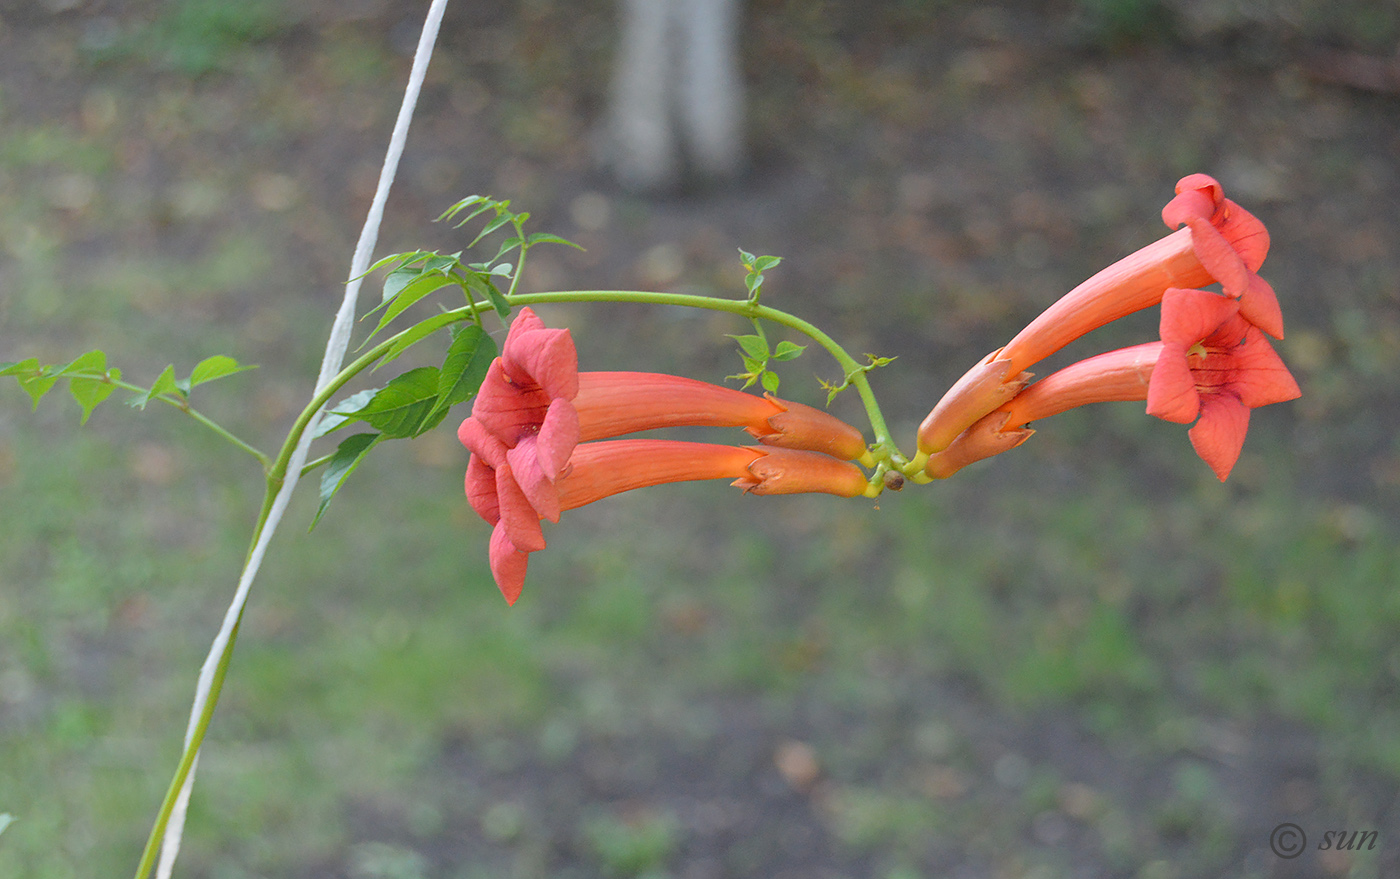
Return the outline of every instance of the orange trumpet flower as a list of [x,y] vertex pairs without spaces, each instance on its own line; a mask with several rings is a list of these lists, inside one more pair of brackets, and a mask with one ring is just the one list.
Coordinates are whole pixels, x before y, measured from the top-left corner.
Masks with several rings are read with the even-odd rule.
[[[858,495],[867,488],[864,474],[847,460],[871,458],[859,430],[820,410],[768,396],[762,397],[678,376],[623,372],[578,373],[576,350],[567,329],[547,329],[531,309],[524,308],[512,324],[500,357],[491,363],[468,418],[459,426],[458,438],[472,453],[466,469],[465,488],[469,505],[495,529],[492,540],[493,572],[511,602],[524,579],[501,573],[521,566],[516,555],[545,548],[540,519],[558,521],[562,512],[588,502],[582,499],[590,490],[602,496],[646,484],[729,475],[757,494],[847,489],[859,483]],[[741,426],[771,449],[756,451],[698,444],[628,447],[630,455],[652,454],[646,465],[605,471],[591,464],[601,444],[587,441],[667,426]],[[592,481],[564,478],[566,473],[589,474]],[[740,460],[746,468],[742,475],[733,471]]]
[[[849,498],[865,494],[869,484],[860,467],[818,452],[759,446],[738,447],[666,440],[615,440],[580,444],[574,451],[567,468],[557,481],[557,505],[552,521],[557,521],[559,511],[570,510],[624,491],[675,482],[727,478],[746,492],[761,495],[821,492]],[[522,590],[530,553],[545,547],[539,519],[548,518],[513,479],[508,465],[494,473],[495,495],[491,502],[498,514],[490,545],[491,572],[508,603],[513,604]],[[491,490],[484,482],[476,487],[480,493]],[[469,477],[468,494],[474,490]]]
[[991,353],[965,374],[931,411],[918,430],[918,450],[924,456],[944,450],[964,430],[1020,393],[1033,376],[1025,370],[1083,335],[1121,317],[1158,304],[1168,288],[1196,288],[1219,282],[1227,297],[1238,300],[1243,318],[1271,335],[1282,339],[1283,325],[1277,299],[1271,287],[1256,274],[1268,250],[1268,232],[1258,219],[1225,197],[1219,184],[1207,175],[1197,174],[1180,179],[1176,195],[1162,211],[1165,223],[1178,230],[1106,268],[1074,288],[1024,328],[1004,347]]
[[942,451],[931,456],[925,471],[937,478],[946,477],[970,463],[1019,446],[1034,433],[1026,424],[1079,406],[1097,402],[1146,400],[1148,414],[1178,423],[1196,422],[1188,433],[1195,450],[1223,482],[1237,460],[1247,432],[1250,409],[1300,397],[1298,385],[1259,328],[1243,318],[1239,301],[1207,291],[1170,289],[1162,299],[1161,341],[1115,350],[1071,365],[1026,388],[1005,404],[973,424]]

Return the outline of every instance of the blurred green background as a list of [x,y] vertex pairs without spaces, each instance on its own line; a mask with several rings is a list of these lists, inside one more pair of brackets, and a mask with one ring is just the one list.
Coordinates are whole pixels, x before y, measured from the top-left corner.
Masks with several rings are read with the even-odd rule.
[[[741,497],[723,485],[676,486],[612,498],[551,528],[517,607],[503,605],[485,566],[487,529],[464,504],[453,423],[372,456],[311,536],[312,489],[294,505],[254,594],[199,776],[178,876],[388,879],[566,876],[1052,879],[1400,876],[1400,551],[1396,543],[1400,453],[1400,215],[1400,10],[1386,2],[1126,0],[846,3],[757,0],[745,12],[751,170],[732,186],[657,200],[619,194],[593,164],[590,142],[605,100],[613,28],[610,2],[455,0],[450,9],[383,230],[379,253],[466,244],[430,219],[464,194],[504,196],[587,251],[536,250],[527,287],[741,290],[736,248],[785,256],[764,298],[815,321],[853,349],[899,358],[873,379],[901,442],[961,371],[1085,276],[1164,233],[1158,215],[1179,175],[1204,170],[1269,225],[1275,246],[1261,273],[1279,290],[1289,335],[1278,347],[1305,390],[1302,401],[1258,411],[1236,473],[1222,486],[1193,454],[1183,430],[1123,404],[1058,416],[1023,448],[929,488],[867,500]],[[262,368],[203,390],[199,404],[242,435],[274,447],[307,397],[428,4],[401,1],[27,0],[0,3],[0,360],[60,362],[98,346],[136,382],[221,352]],[[176,760],[198,668],[231,593],[262,490],[257,468],[173,412],[103,406],[82,429],[74,403],[55,393],[38,408],[12,384],[0,389],[0,815],[0,875],[43,879],[129,875]],[[540,308],[550,325],[572,327],[585,367],[671,371],[715,381],[736,370],[729,319],[637,307]],[[1098,332],[1045,368],[1149,337],[1152,316]],[[809,354],[785,369],[784,394],[815,403],[832,366]],[[1288,820],[1313,840],[1296,861],[1269,853],[1270,829]],[[1377,830],[1374,851],[1317,851],[1324,830]],[[853,399],[833,408],[860,424]]]

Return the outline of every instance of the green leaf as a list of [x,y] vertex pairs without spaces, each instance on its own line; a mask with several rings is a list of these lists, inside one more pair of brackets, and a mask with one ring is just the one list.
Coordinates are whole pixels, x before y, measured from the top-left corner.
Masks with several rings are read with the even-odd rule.
[[498,202],[488,196],[473,195],[463,199],[446,210],[438,217],[436,221],[452,220],[468,208],[475,207],[467,216],[457,223],[455,227],[459,228],[479,214],[494,207]]
[[195,366],[188,380],[188,388],[181,388],[188,393],[188,389],[209,382],[241,372],[257,368],[253,365],[242,365],[234,358],[224,355],[215,355],[203,360]]
[[443,327],[462,321],[462,315],[446,312],[428,318],[402,332],[371,371],[375,371],[397,359],[405,350]]
[[404,311],[428,295],[442,288],[456,284],[456,280],[450,278],[439,272],[434,272],[421,275],[415,280],[401,288],[382,316],[378,324],[367,339],[366,343],[382,330]]
[[510,203],[507,201],[502,203],[497,207],[498,215],[488,222],[476,236],[469,246],[474,246],[484,238],[493,232],[509,223],[514,219],[514,215],[504,208]]
[[555,234],[544,232],[530,234],[526,242],[527,246],[533,246],[542,243],[552,243],[565,245],[580,250],[585,250],[582,246],[575,242],[563,238]]
[[762,373],[761,382],[762,386],[770,393],[776,393],[779,386],[779,376],[775,373],[770,371],[766,371]]
[[503,241],[497,253],[490,262],[494,263],[502,258],[502,257],[520,247],[522,243],[521,239],[517,236],[511,236]]
[[39,361],[35,358],[29,358],[23,361],[0,363],[0,376],[10,375],[17,376],[22,376],[26,374],[38,374],[40,367]]
[[762,273],[752,272],[745,277],[745,284],[746,288],[751,295],[755,295],[760,288],[764,278]]
[[434,414],[437,399],[440,371],[437,367],[419,367],[397,377],[374,395],[370,401],[351,417],[365,421],[392,439],[415,436],[437,424],[428,417]]
[[772,359],[782,362],[793,360],[802,354],[806,346],[784,340],[779,342],[772,355]]
[[381,300],[381,305],[391,300],[401,292],[407,286],[422,275],[422,268],[417,265],[405,265],[391,271],[385,278]]
[[96,373],[105,374],[107,369],[105,353],[100,350],[93,350],[82,355],[52,374],[59,376],[66,376],[78,373]]
[[455,332],[440,373],[438,389],[439,407],[446,408],[471,398],[477,393],[492,361],[497,355],[497,346],[479,325],[470,324]]
[[755,258],[753,261],[752,268],[754,272],[762,273],[776,266],[782,262],[782,257],[767,255]]
[[112,368],[107,370],[105,379],[69,377],[70,393],[84,410],[81,423],[85,424],[94,408],[112,394],[117,387],[112,380],[120,378],[120,369]]
[[330,502],[349,477],[363,461],[369,452],[382,438],[382,434],[362,433],[348,437],[341,442],[322,475],[320,486],[320,502],[316,513],[308,530],[313,530],[328,507]]
[[160,374],[149,390],[143,395],[139,395],[129,403],[135,407],[143,410],[149,402],[161,394],[172,393],[179,393],[174,376],[174,368],[172,363],[166,367]]
[[345,425],[379,392],[380,388],[371,388],[360,391],[346,398],[335,406],[324,413],[313,434],[313,439],[322,437]]
[[37,410],[38,403],[57,381],[57,376],[38,374],[29,376],[16,376],[20,386],[31,398],[33,402],[33,409]]
[[746,267],[752,267],[756,258],[753,254],[740,248],[738,249],[742,264]]
[[488,299],[499,316],[504,320],[508,320],[511,306],[504,296],[485,275],[470,275],[467,280],[469,288]]
[[758,335],[732,335],[728,337],[735,339],[744,353],[748,356],[761,361],[766,361],[769,356],[769,351],[766,341]]

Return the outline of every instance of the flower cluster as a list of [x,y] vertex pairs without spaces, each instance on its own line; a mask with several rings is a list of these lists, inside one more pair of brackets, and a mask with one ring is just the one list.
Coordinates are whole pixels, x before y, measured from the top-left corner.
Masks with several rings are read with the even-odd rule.
[[[1257,274],[1269,250],[1268,232],[1258,219],[1225,196],[1216,180],[1200,174],[1183,178],[1161,214],[1171,233],[1092,276],[1052,305],[1003,346],[976,363],[940,400],[919,427],[917,455],[908,461],[895,449],[876,407],[867,399],[877,442],[869,447],[860,431],[820,409],[677,376],[635,372],[579,372],[577,353],[568,329],[550,329],[527,307],[512,322],[500,356],[492,362],[458,437],[471,453],[464,482],[469,505],[493,527],[489,563],[498,586],[510,604],[521,594],[530,554],[546,547],[542,521],[558,522],[563,512],[621,492],[670,482],[725,478],[748,493],[760,495],[822,492],[844,497],[872,496],[911,477],[921,482],[947,477],[970,463],[1017,447],[1034,433],[1029,423],[1092,402],[1144,400],[1147,413],[1170,422],[1190,424],[1189,441],[1222,481],[1238,461],[1252,409],[1299,397],[1299,387],[1268,341],[1283,336],[1283,323],[1275,291]],[[1160,305],[1159,339],[1085,359],[1033,383],[1030,368],[1085,334],[1126,315]],[[757,444],[731,445],[620,437],[663,427],[742,427]],[[842,351],[849,380],[863,371]]]
[[[1002,348],[988,355],[965,374],[932,410],[919,429],[917,463],[928,477],[945,478],[968,464],[1018,446],[1033,434],[1027,423],[1088,403],[1121,400],[1146,401],[1148,414],[1177,423],[1195,423],[1188,433],[1194,449],[1222,481],[1228,476],[1242,448],[1251,409],[1296,398],[1301,390],[1266,338],[1283,338],[1283,322],[1275,292],[1257,273],[1267,253],[1270,238],[1261,221],[1226,197],[1216,180],[1197,173],[1183,178],[1161,216],[1174,232],[1094,275],[1051,306]],[[1079,337],[1118,318],[1161,304],[1160,341],[1114,351],[1076,363],[1033,384],[1027,369]],[[1218,283],[1220,292],[1201,289]]]
[[[823,492],[852,498],[870,490],[865,473],[851,461],[871,462],[864,438],[856,428],[818,409],[768,396],[761,397],[679,376],[629,372],[579,372],[577,353],[568,329],[548,329],[533,311],[524,307],[513,321],[501,353],[490,365],[469,417],[459,426],[458,437],[471,452],[465,483],[469,505],[493,527],[489,565],[506,601],[513,604],[522,590],[529,554],[546,547],[541,520],[557,522],[563,512],[627,490],[680,481],[726,478],[749,493],[760,495]],[[759,445],[729,446],[683,441],[611,438],[640,431],[677,426],[738,426],[758,440]]]

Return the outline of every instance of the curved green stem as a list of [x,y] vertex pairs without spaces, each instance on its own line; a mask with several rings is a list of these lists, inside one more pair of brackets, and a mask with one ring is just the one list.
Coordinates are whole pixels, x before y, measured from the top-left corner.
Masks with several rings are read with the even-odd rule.
[[875,436],[876,459],[888,458],[901,466],[907,459],[899,450],[891,435],[877,400],[866,376],[867,367],[857,361],[829,335],[808,321],[777,309],[744,300],[736,300],[690,294],[637,291],[569,291],[519,294],[509,298],[512,304],[522,305],[536,303],[594,301],[608,301],[674,305],[719,311],[770,321],[805,334],[824,348],[840,365],[844,375],[856,389],[862,401]]
[[[869,369],[858,362],[828,334],[806,320],[753,301],[724,299],[697,295],[639,291],[571,291],[508,295],[513,305],[556,302],[608,301],[684,306],[724,312],[780,324],[808,336],[826,350],[839,364],[848,382],[856,387],[874,432],[877,478],[888,469],[908,463],[894,442],[865,373]],[[295,449],[318,411],[348,382],[382,357],[415,328],[411,327],[384,340],[341,369],[308,403],[291,427],[276,457],[269,461],[267,456],[188,406],[183,400],[163,395],[157,398],[186,412],[263,463],[266,473],[266,491],[250,544],[250,555],[267,523],[276,494],[282,486]],[[175,804],[189,774],[211,720],[232,655],[238,629],[237,625],[219,658],[212,688],[156,818],[136,873],[137,879],[148,877]],[[464,307],[443,313],[457,320],[473,320],[479,309],[490,304],[470,302]],[[329,455],[304,464],[303,473],[327,462]],[[116,385],[140,392],[148,391],[113,379]],[[871,482],[873,494],[879,493],[878,479]]]
[[[152,398],[180,410],[236,447],[255,458],[266,471],[271,461],[267,455],[210,418],[189,405],[187,400],[172,394],[159,394]],[[111,378],[101,373],[90,375],[76,374],[69,378],[91,378],[107,382],[116,387],[142,394],[149,393],[149,389],[118,379]]]

